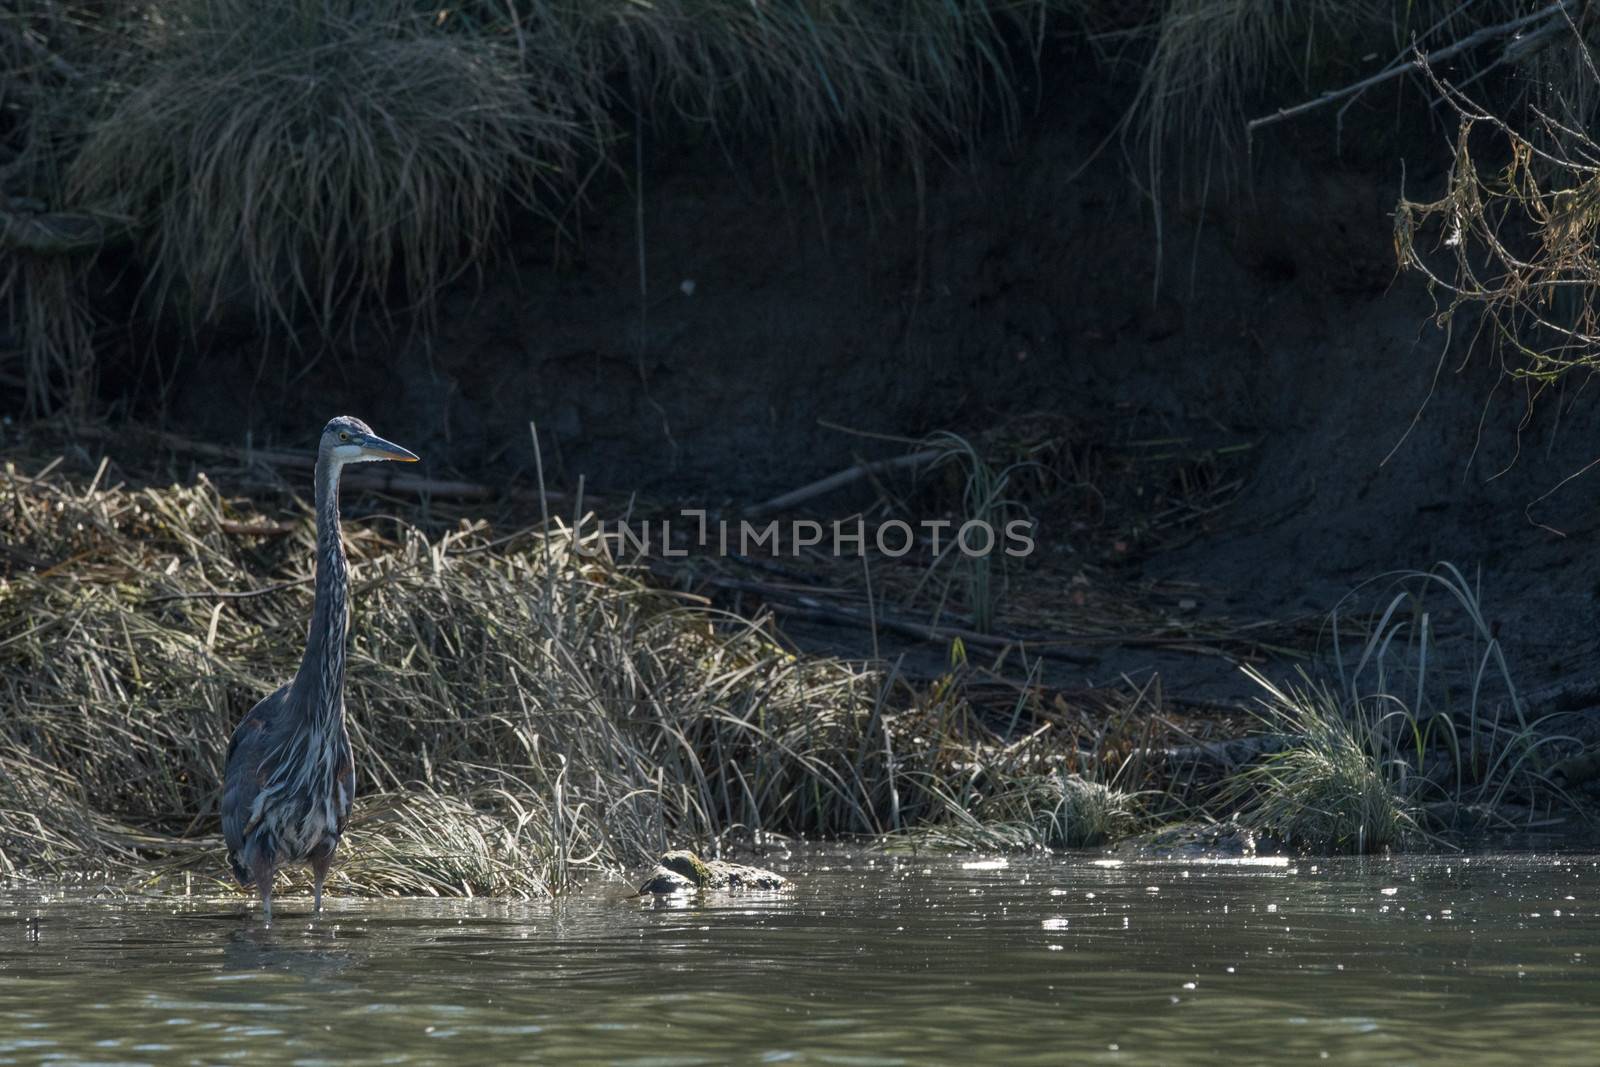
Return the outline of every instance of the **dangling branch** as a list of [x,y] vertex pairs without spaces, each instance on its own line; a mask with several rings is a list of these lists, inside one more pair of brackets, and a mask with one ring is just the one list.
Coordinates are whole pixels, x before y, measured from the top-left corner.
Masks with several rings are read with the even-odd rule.
[[1339,89],[1326,92],[1318,97],[1247,122],[1247,131],[1252,134],[1257,128],[1296,117],[1339,100],[1357,95],[1375,86],[1406,74],[1441,62],[1476,47],[1482,43],[1515,34],[1526,25],[1541,24],[1535,29],[1516,37],[1507,46],[1505,52],[1492,66],[1524,58],[1532,52],[1534,42],[1543,40],[1570,24],[1570,12],[1578,6],[1578,0],[1558,0],[1539,10],[1492,26],[1484,27],[1453,43],[1417,58],[1395,63],[1374,75]]

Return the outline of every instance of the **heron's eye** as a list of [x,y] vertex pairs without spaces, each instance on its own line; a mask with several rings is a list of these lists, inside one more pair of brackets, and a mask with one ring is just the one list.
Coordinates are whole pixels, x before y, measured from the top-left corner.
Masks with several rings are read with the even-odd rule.
[[342,431],[339,434],[339,439],[342,441],[349,441],[349,436],[348,432]]

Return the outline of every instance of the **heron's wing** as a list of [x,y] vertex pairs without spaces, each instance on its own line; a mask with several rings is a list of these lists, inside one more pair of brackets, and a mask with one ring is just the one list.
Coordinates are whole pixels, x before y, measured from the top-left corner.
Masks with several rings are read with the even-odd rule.
[[285,703],[289,688],[286,684],[259,702],[236,727],[229,744],[226,756],[221,811],[224,836],[228,846],[229,859],[242,883],[250,880],[239,860],[256,797],[262,786],[261,767],[275,723]]
[[346,731],[341,731],[342,745],[340,751],[340,758],[335,769],[336,833],[342,834],[347,824],[355,793],[355,784],[353,756]]

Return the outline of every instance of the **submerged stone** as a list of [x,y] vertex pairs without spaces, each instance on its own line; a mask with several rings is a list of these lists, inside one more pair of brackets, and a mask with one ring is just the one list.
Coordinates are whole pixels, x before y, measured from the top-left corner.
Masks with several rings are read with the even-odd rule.
[[743,889],[778,890],[792,888],[792,883],[776,873],[757,867],[717,860],[703,860],[692,851],[679,849],[665,853],[640,887],[640,895],[685,893],[706,890],[724,890]]
[[1281,845],[1274,839],[1261,835],[1233,820],[1213,823],[1186,822],[1131,837],[1119,843],[1112,851],[1119,855],[1133,855],[1141,858],[1162,859],[1218,859],[1281,855]]
[[666,895],[678,893],[686,893],[696,891],[699,887],[696,883],[673,871],[658,865],[650,873],[639,889],[639,895]]

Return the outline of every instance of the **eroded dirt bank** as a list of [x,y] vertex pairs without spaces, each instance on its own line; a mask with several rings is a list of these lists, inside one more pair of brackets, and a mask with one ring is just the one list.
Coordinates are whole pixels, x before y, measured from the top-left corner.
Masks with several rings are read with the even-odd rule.
[[[528,420],[538,421],[550,478],[619,501],[631,493],[734,510],[853,463],[906,450],[836,428],[913,438],[941,429],[975,435],[1025,414],[1060,419],[1093,446],[1169,438],[1231,456],[1216,479],[1238,483],[1178,536],[1117,541],[1114,561],[1073,516],[1074,496],[1040,514],[1041,568],[1013,581],[1067,613],[1081,565],[1185,619],[1299,620],[1299,638],[1357,582],[1388,570],[1449,560],[1482,581],[1482,595],[1524,688],[1535,691],[1585,674],[1600,573],[1589,548],[1597,525],[1590,480],[1579,477],[1528,510],[1532,502],[1594,457],[1598,416],[1583,390],[1531,399],[1484,355],[1465,360],[1472,323],[1457,323],[1454,345],[1431,322],[1432,300],[1412,278],[1396,278],[1389,231],[1404,158],[1413,195],[1440,181],[1437,130],[1418,135],[1412,151],[1334,152],[1325,130],[1284,129],[1257,146],[1250,188],[1199,205],[1194,184],[1167,191],[1160,234],[1111,132],[1117,109],[1078,90],[1029,117],[1019,142],[952,165],[932,163],[922,194],[903,176],[872,192],[842,170],[814,193],[716,145],[647,147],[642,183],[600,183],[558,255],[547,231],[524,233],[509,261],[449,299],[431,341],[362,338],[307,365],[234,341],[182,356],[165,405],[167,428],[224,441],[301,446],[327,413],[356,411],[426,455],[430,474],[492,484],[532,482]],[[1233,651],[1105,641],[1049,672],[1063,686],[1161,674],[1169,690],[1215,700],[1247,693]],[[865,633],[793,620],[793,632],[820,647],[868,650]],[[810,502],[816,514],[847,514],[864,499],[847,493]],[[1108,467],[1094,493],[1115,497],[1129,468]]]

